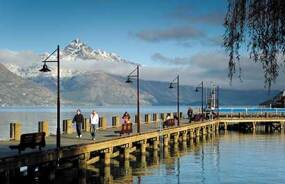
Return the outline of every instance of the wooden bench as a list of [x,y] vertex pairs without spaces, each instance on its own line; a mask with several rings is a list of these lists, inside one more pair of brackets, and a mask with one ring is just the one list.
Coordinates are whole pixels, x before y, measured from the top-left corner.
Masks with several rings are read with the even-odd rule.
[[40,151],[43,146],[44,148],[46,144],[45,141],[45,132],[40,132],[38,133],[34,133],[22,134],[20,138],[20,144],[18,145],[13,145],[9,146],[11,150],[12,149],[18,149],[19,154],[27,148],[32,148],[32,149],[36,148],[37,145]]
[[175,126],[175,119],[169,119],[163,122],[163,128],[173,126]]
[[119,133],[121,137],[122,134],[128,134],[132,133],[132,123],[125,123],[127,124],[122,124],[121,128],[122,129],[118,131],[114,131],[115,133]]

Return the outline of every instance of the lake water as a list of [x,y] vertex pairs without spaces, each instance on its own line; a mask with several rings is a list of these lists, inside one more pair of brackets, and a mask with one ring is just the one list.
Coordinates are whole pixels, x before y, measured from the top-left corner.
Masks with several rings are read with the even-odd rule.
[[[111,173],[113,174],[113,183],[143,183],[148,184],[152,183],[171,184],[169,183],[177,184],[181,183],[190,184],[207,184],[234,183],[238,184],[245,183],[259,183],[270,184],[284,183],[285,179],[285,139],[284,135],[276,134],[271,134],[267,135],[263,134],[258,135],[233,133],[225,135],[217,136],[208,140],[195,145],[189,146],[186,149],[180,148],[175,151],[171,148],[169,155],[161,157],[158,165],[154,164],[151,156],[147,157],[147,162],[146,166],[139,161],[131,164],[131,171],[126,172],[126,168],[115,167]],[[82,181],[90,183],[103,181],[95,177],[91,171],[88,171],[86,178]]]

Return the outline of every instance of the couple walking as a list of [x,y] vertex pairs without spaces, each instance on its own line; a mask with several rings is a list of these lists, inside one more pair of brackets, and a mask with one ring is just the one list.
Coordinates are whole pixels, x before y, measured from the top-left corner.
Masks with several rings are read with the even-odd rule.
[[[98,128],[99,121],[99,117],[97,112],[94,110],[93,110],[90,116],[90,124],[91,134],[92,140],[95,140],[96,128]],[[81,109],[78,109],[76,114],[73,119],[73,123],[76,123],[76,128],[77,136],[75,137],[80,138],[82,137],[81,131],[83,122],[84,122],[84,118],[80,110]]]

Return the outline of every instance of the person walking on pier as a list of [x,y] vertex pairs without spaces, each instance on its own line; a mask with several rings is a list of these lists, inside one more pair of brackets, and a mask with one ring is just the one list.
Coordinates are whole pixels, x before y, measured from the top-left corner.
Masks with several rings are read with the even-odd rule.
[[73,123],[76,123],[77,139],[78,138],[82,137],[81,131],[83,122],[84,122],[84,118],[82,114],[81,113],[80,109],[78,109],[76,114],[73,119]]
[[98,127],[99,121],[99,117],[95,110],[93,110],[90,116],[91,130],[92,141],[93,140],[95,140],[96,127]]
[[190,106],[187,112],[188,117],[189,121],[190,124],[192,119],[193,114],[193,110]]

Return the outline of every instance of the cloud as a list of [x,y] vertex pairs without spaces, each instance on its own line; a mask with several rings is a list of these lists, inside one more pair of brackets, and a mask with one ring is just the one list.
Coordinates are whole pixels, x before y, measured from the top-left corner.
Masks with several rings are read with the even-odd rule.
[[211,25],[216,26],[222,26],[224,22],[225,14],[226,16],[226,12],[225,10],[217,11],[218,10],[211,11],[207,11],[207,13],[204,13],[201,11],[198,12],[197,10],[192,8],[192,6],[178,6],[166,17],[169,17],[177,20],[185,21],[189,23],[194,23]]
[[130,35],[134,36],[144,41],[152,43],[156,43],[166,41],[172,41],[176,42],[178,46],[186,47],[189,48],[194,46],[197,44],[213,46],[222,46],[223,44],[223,38],[221,35],[213,36],[209,36],[209,34],[194,28],[187,26],[183,27],[174,27],[162,30],[147,30],[139,32],[134,34],[130,33]]
[[[151,58],[156,62],[164,64],[164,67],[158,66],[142,66],[140,69],[141,79],[150,80],[165,81],[167,82],[173,79],[176,75],[180,74],[181,84],[196,85],[202,81],[215,81],[216,83],[224,88],[241,89],[262,89],[264,85],[264,79],[262,67],[260,64],[251,61],[245,57],[241,57],[242,76],[243,82],[241,83],[237,77],[235,77],[231,87],[227,76],[228,70],[228,59],[225,53],[221,52],[207,52],[203,51],[192,56],[186,57],[168,57],[160,53],[154,53]],[[69,70],[78,70],[86,72],[94,72],[99,71],[122,76],[126,76],[134,69],[133,65],[124,64],[115,62],[106,62],[90,60],[86,60],[66,61],[62,60],[61,69]],[[33,65],[35,62],[40,64],[40,57],[38,54],[31,52],[21,52],[7,51],[0,50],[0,63],[7,63],[23,65]],[[285,80],[285,76],[283,72],[280,72],[280,75],[273,87],[273,89],[283,89],[283,81]],[[54,64],[51,68],[56,66]]]
[[[264,89],[264,74],[261,65],[252,61],[248,58],[244,56],[241,59],[240,63],[242,70],[242,83],[238,77],[238,73],[236,73],[231,86],[228,76],[228,58],[224,52],[221,51],[217,52],[201,52],[194,55],[190,57],[172,57],[174,58],[167,57],[160,53],[155,53],[151,58],[158,62],[167,64],[173,69],[167,70],[163,68],[159,69],[157,68],[152,70],[153,73],[149,73],[144,77],[148,79],[154,78],[158,80],[164,80],[168,81],[170,74],[172,77],[178,74],[181,76],[180,79],[183,84],[196,85],[203,80],[204,81],[215,81],[219,85],[225,88],[238,89]],[[280,75],[276,82],[272,87],[272,89],[283,89],[283,81],[285,80],[285,76],[284,72],[280,71]],[[146,69],[145,73],[146,72],[151,69]]]
[[23,51],[17,52],[9,50],[0,50],[0,63],[2,63],[6,64],[7,63],[14,64],[29,65],[34,63],[39,62],[41,61],[41,57],[37,54],[31,51]]
[[175,27],[167,29],[161,30],[154,30],[142,31],[138,33],[137,33],[134,35],[142,40],[149,42],[157,42],[173,40],[178,41],[182,41],[200,38],[206,35],[201,31],[192,27],[188,26],[184,27]]
[[179,65],[186,65],[190,63],[190,58],[184,57],[180,57],[170,58],[165,56],[160,53],[154,53],[151,57],[152,60],[158,62],[162,63],[162,64]]

